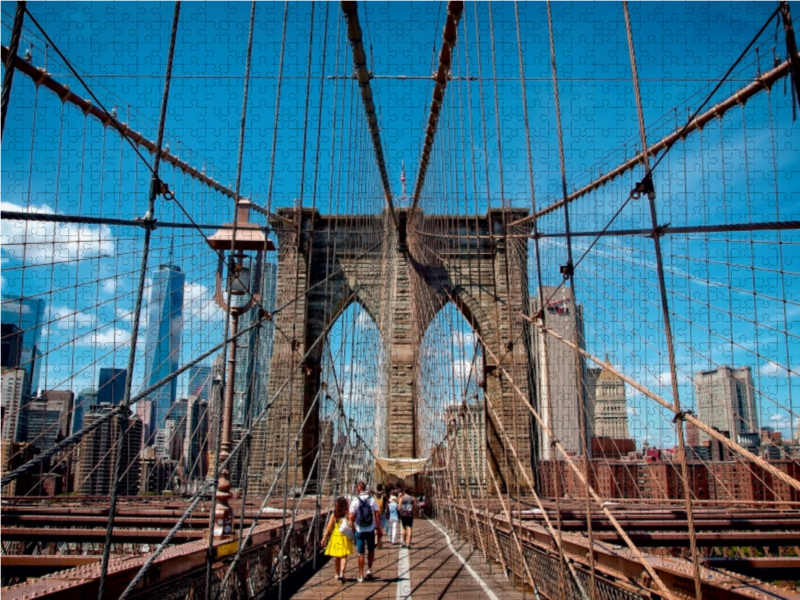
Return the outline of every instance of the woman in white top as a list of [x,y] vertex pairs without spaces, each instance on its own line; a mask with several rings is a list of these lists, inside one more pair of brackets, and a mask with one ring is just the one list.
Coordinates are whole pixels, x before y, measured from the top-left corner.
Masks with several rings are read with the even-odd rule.
[[389,500],[388,508],[389,514],[389,519],[390,543],[394,545],[397,543],[396,539],[399,526],[399,513],[398,500],[396,496],[392,495]]

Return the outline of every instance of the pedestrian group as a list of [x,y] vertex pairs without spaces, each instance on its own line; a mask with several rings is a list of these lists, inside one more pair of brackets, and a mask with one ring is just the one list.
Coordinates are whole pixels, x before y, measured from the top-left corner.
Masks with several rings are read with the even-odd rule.
[[392,545],[397,545],[399,531],[401,548],[411,548],[414,515],[424,516],[425,504],[424,495],[414,499],[410,487],[379,484],[375,492],[370,492],[363,481],[359,481],[355,488],[356,495],[350,501],[344,496],[338,498],[327,523],[321,545],[325,550],[325,554],[334,558],[335,579],[345,583],[347,559],[355,548],[358,555],[358,582],[374,579],[373,565],[376,548],[380,548],[384,532]]

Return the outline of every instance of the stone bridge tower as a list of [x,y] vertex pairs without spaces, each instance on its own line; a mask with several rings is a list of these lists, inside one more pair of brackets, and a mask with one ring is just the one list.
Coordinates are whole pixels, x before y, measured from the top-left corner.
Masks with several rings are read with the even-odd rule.
[[528,214],[526,210],[494,209],[481,216],[425,216],[420,210],[398,209],[399,228],[387,213],[374,216],[343,215],[327,216],[308,208],[284,209],[272,223],[278,237],[278,263],[274,345],[266,403],[274,401],[265,420],[253,431],[250,489],[261,494],[267,492],[302,426],[300,441],[275,485],[275,493],[300,489],[309,475],[315,487],[314,452],[320,438],[317,396],[320,391],[324,338],[335,321],[352,302],[359,302],[373,319],[381,335],[386,355],[385,424],[386,447],[390,458],[418,458],[422,449],[418,420],[420,368],[419,348],[428,325],[447,302],[453,302],[476,333],[483,349],[483,388],[494,410],[486,409],[487,459],[501,489],[515,489],[518,471],[515,459],[504,440],[510,440],[530,477],[537,452],[530,411],[502,370],[511,375],[518,390],[535,406],[530,325],[519,313],[528,314],[527,249],[528,229],[524,226],[513,230],[506,225]]

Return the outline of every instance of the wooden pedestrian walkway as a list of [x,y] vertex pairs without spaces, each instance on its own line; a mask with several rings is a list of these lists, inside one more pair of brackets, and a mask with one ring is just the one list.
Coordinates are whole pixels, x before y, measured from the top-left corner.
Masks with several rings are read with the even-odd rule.
[[504,579],[501,569],[497,566],[489,568],[480,552],[473,553],[468,544],[450,538],[432,520],[416,519],[414,525],[414,535],[411,549],[389,544],[385,535],[383,548],[377,550],[373,570],[375,580],[357,583],[358,566],[355,552],[348,559],[345,584],[335,579],[332,559],[322,566],[292,598],[299,600],[368,599],[415,600],[475,600],[480,599],[501,600],[523,599],[523,592]]

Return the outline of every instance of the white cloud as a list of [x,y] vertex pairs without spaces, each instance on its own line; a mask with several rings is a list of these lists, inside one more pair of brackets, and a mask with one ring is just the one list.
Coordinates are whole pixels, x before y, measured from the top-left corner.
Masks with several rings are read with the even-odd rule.
[[[454,361],[454,371],[456,380],[460,382],[466,382],[470,378],[470,374],[472,367],[472,361],[464,359],[459,359]],[[471,377],[475,377],[474,372]]]
[[474,332],[469,332],[453,331],[453,343],[458,346],[463,348],[467,348],[471,349],[475,344],[477,340],[477,337]]
[[792,377],[796,377],[800,375],[795,369],[787,369],[785,366],[772,361],[767,361],[767,363],[758,370],[762,375],[774,377],[786,377],[788,372]]
[[[375,406],[379,403],[380,389],[376,386],[369,386],[355,385],[351,387],[348,383],[344,383],[341,396],[343,404],[347,407],[352,407],[360,405]],[[335,398],[336,394],[330,394]]]
[[778,429],[791,427],[791,420],[788,415],[784,414],[776,413],[774,414],[770,414],[768,418],[774,428]]
[[[110,228],[104,225],[96,226],[69,223],[27,222],[4,219],[0,225],[0,241],[4,258],[12,258],[18,260],[25,260],[27,264],[47,264],[51,262],[101,256],[112,256],[115,251],[115,241]],[[28,208],[6,201],[0,201],[0,208],[4,211],[55,214],[49,207],[33,207]]]
[[52,306],[47,310],[44,321],[48,325],[42,325],[41,334],[43,338],[55,335],[67,335],[71,337],[90,331],[96,327],[97,320],[93,314],[83,311],[75,311],[75,309],[67,306]]
[[213,294],[209,288],[202,284],[195,282],[187,282],[184,287],[184,293],[183,314],[184,322],[190,321],[201,322],[218,321],[223,320],[225,313],[217,305],[213,298]]
[[376,327],[372,319],[368,313],[363,308],[359,307],[360,311],[357,317],[356,322],[357,327],[361,329],[374,328]]
[[[671,373],[667,371],[653,376],[653,381],[654,385],[663,386],[671,386],[672,380]],[[684,373],[679,371],[677,376],[678,384],[686,384],[691,382],[691,379]]]
[[105,327],[105,328],[87,335],[82,336],[77,342],[81,345],[96,345],[105,350],[109,350],[113,347],[119,347],[128,344],[130,340],[130,331],[114,327]]

